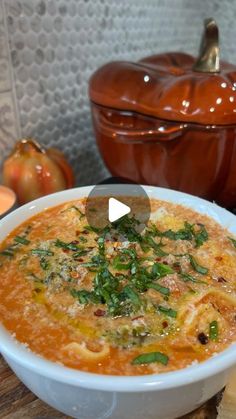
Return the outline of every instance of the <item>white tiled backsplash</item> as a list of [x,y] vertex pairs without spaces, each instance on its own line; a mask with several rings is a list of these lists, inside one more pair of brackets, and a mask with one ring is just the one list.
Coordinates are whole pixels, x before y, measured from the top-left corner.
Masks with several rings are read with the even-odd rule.
[[236,62],[236,0],[0,0],[0,164],[6,156],[17,138],[24,136],[33,136],[45,145],[56,146],[64,150],[75,169],[78,184],[87,184],[101,180],[107,173],[97,151],[92,130],[87,89],[89,77],[97,67],[110,60],[119,59],[135,60],[152,53],[169,50],[182,50],[196,54],[202,30],[203,19],[212,16],[217,20],[221,31],[222,57]]

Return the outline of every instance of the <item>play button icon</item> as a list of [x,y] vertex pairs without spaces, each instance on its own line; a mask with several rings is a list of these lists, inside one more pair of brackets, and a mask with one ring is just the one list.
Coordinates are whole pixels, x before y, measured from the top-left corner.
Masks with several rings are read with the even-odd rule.
[[108,213],[108,218],[111,223],[116,221],[120,219],[122,217],[130,213],[131,211],[130,207],[118,200],[114,198],[109,198]]
[[[139,232],[143,230],[149,220],[150,214],[150,203],[148,195],[140,185],[128,182],[119,178],[109,178],[102,183],[94,186],[86,200],[85,210],[87,222],[94,230],[94,231],[99,233],[99,231],[107,226],[112,226],[113,231],[121,228],[120,224],[125,217],[127,217],[131,220],[133,219],[138,220]],[[129,223],[128,219],[125,220]]]

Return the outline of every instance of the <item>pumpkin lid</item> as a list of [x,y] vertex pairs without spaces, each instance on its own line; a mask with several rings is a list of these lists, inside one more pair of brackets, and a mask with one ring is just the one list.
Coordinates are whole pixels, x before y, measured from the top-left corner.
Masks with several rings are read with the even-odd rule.
[[200,50],[200,54],[197,60],[191,55],[179,52],[172,52],[149,56],[136,63],[123,61],[111,62],[98,69],[91,78],[89,92],[91,100],[100,105],[126,111],[133,111],[167,120],[198,123],[209,125],[228,125],[236,123],[236,66],[219,60],[218,29],[214,19],[208,19],[205,23],[205,29]]

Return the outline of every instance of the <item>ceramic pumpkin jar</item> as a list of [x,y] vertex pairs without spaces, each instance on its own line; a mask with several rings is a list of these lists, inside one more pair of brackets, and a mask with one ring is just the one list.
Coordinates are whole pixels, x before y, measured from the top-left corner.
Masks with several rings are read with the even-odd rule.
[[4,184],[14,190],[17,196],[19,204],[23,204],[39,197],[66,189],[74,186],[74,176],[71,168],[62,152],[54,148],[44,149],[38,142],[31,138],[26,138],[17,142],[12,152],[5,161],[3,165],[3,180]]
[[161,186],[187,192],[217,202],[226,207],[236,207],[236,66],[219,60],[218,29],[214,20],[208,19],[205,23],[205,28],[198,60],[190,55],[176,52],[150,56],[136,63],[123,61],[108,63],[96,71],[90,80],[89,92],[96,137],[101,154],[112,175],[123,177],[139,183]]

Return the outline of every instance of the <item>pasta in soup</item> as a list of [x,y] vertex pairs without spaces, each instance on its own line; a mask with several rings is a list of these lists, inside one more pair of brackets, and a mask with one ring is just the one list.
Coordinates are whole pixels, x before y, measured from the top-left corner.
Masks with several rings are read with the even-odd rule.
[[223,350],[236,340],[236,239],[213,220],[185,207],[158,200],[151,200],[151,218],[145,229],[140,233],[140,221],[133,216],[126,215],[115,223],[97,229],[88,226],[85,214],[85,200],[81,199],[50,208],[28,220],[14,230],[0,246],[0,320],[11,333],[31,350],[48,359],[76,369],[103,374],[126,375],[139,375],[165,372],[183,368],[206,359]]

